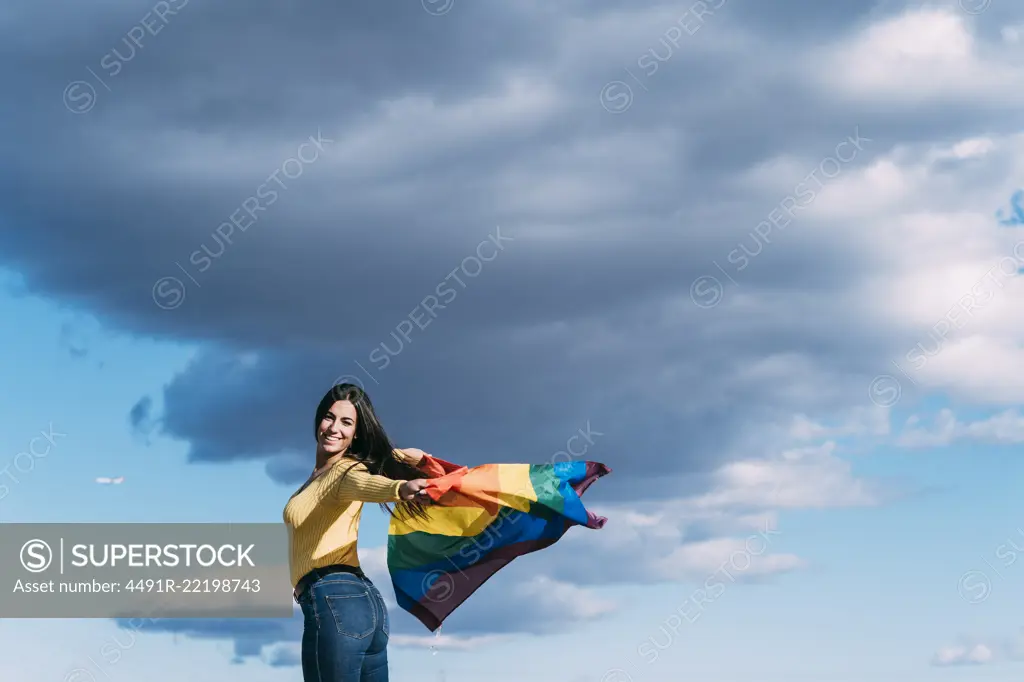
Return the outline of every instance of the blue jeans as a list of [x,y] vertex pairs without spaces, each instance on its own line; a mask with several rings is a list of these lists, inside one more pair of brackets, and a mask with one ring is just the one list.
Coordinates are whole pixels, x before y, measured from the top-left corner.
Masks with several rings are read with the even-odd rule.
[[381,594],[369,579],[348,573],[332,573],[319,579],[298,598],[304,617],[301,657],[304,682],[388,682],[387,644],[389,637],[389,623],[388,614]]

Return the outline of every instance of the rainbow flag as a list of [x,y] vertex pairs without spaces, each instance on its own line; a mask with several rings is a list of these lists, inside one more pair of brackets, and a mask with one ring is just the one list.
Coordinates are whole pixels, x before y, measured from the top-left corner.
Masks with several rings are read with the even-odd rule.
[[612,471],[606,465],[592,461],[567,462],[545,465],[515,464],[487,464],[471,468],[455,465],[428,455],[420,466],[430,483],[425,492],[434,503],[427,508],[427,519],[392,517],[389,529],[387,563],[399,606],[418,618],[429,630],[436,631],[447,617],[497,571],[518,557],[552,545],[574,524],[598,530],[608,520],[585,510],[580,497],[592,482]]

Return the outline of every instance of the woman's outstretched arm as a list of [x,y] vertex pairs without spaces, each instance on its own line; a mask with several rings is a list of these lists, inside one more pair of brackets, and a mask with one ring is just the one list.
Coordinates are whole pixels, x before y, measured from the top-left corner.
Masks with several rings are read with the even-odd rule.
[[425,479],[416,479],[412,481],[398,480],[370,473],[366,466],[360,462],[341,462],[331,467],[324,477],[323,487],[326,496],[339,501],[357,501],[375,503],[397,502],[409,499],[425,485]]

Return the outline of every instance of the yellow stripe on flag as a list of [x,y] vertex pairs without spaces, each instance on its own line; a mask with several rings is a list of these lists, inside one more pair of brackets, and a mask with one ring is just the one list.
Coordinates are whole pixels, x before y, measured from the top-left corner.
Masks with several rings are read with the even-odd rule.
[[498,464],[499,491],[496,497],[505,505],[522,512],[529,512],[530,508],[529,502],[537,502],[537,497],[530,478],[530,466],[522,464]]
[[427,519],[412,518],[402,519],[392,518],[389,528],[389,535],[402,535],[414,532],[426,532],[431,534],[458,537],[462,536],[466,537],[475,535],[483,531],[497,517],[480,507],[446,507],[435,506],[427,508]]

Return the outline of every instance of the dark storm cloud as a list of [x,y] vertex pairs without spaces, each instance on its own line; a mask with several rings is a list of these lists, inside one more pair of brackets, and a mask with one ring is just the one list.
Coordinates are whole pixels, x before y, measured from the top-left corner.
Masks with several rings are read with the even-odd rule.
[[[334,36],[325,36],[333,10],[319,23],[299,13],[248,6],[235,15],[189,3],[118,74],[117,88],[83,117],[57,110],[49,113],[54,148],[46,155],[20,153],[21,169],[10,191],[8,211],[17,224],[47,228],[0,234],[34,283],[98,309],[114,321],[170,336],[278,345],[288,337],[339,339],[393,316],[412,290],[426,289],[500,223],[518,239],[515,265],[498,262],[477,299],[492,304],[489,312],[475,317],[481,326],[584,314],[665,294],[687,276],[687,242],[712,227],[668,224],[666,214],[713,190],[715,173],[734,169],[795,142],[766,115],[721,121],[722,108],[735,106],[734,96],[708,86],[691,107],[664,109],[681,78],[693,82],[686,60],[698,61],[701,55],[675,54],[650,85],[658,106],[635,106],[627,121],[610,117],[587,101],[602,70],[592,66],[588,78],[561,75],[543,63],[556,46],[552,21],[529,32],[511,31],[528,17],[491,6],[487,15],[383,15],[367,7],[345,12]],[[485,94],[496,80],[473,80],[467,72],[500,73],[508,61],[530,65],[556,82],[555,94],[569,102],[568,109],[529,128],[482,138],[456,155],[449,146],[423,155],[411,150],[368,149],[370,158],[344,159],[346,130],[378,120],[380,99],[428,93],[442,106],[463,93]],[[530,202],[511,179],[590,185],[595,200],[607,186],[618,200],[588,211],[586,200],[563,216],[572,200]],[[162,166],[183,130],[222,135],[240,164],[223,171],[217,148],[203,149],[205,141],[182,136],[177,141],[209,155],[184,169]],[[630,162],[629,148],[653,142],[641,132],[649,120],[670,117],[678,134],[655,168]],[[336,140],[285,189],[270,180],[308,135]],[[349,297],[336,319],[315,318],[313,297],[341,282],[374,282],[372,296]],[[327,43],[352,51],[375,39],[372,64],[339,69],[311,57]],[[249,229],[227,226],[230,242],[214,232],[236,215],[247,221],[244,203],[262,189],[279,195]],[[268,52],[260,40],[231,39],[238,35],[273,38],[277,57],[302,68],[303,79],[257,68]],[[183,104],[218,100],[251,104],[225,122],[206,109],[182,110]],[[257,117],[269,108],[247,96],[303,105],[263,126]],[[43,175],[61,187],[62,201],[55,205],[33,189]],[[363,80],[376,88],[351,101],[340,90]],[[373,153],[404,159],[373,174]],[[490,41],[473,21],[487,21],[506,29]],[[734,77],[750,60],[734,58],[726,75]],[[402,190],[412,202],[388,202],[387,192]],[[462,90],[448,94],[438,83],[439,74]],[[379,281],[384,268],[408,286]],[[331,163],[351,164],[340,183]],[[416,55],[421,48],[434,56],[429,70]],[[151,299],[174,306],[173,315],[163,315]],[[408,178],[410,161],[430,177]],[[31,83],[36,93],[47,80],[37,70]],[[551,230],[565,231],[566,239],[539,237]],[[559,293],[537,306],[536,292]],[[60,44],[39,52],[56,60]],[[586,154],[609,144],[614,155]],[[662,249],[658,236],[675,242],[674,249]],[[57,161],[57,141],[71,153]],[[534,37],[519,43],[509,36],[527,33]],[[751,139],[730,143],[737,130]],[[201,170],[203,159],[222,172]],[[702,85],[709,86],[723,74],[711,74]],[[716,168],[710,159],[734,160]],[[63,56],[82,63],[81,54]]]
[[233,642],[234,654],[237,658],[258,656],[262,648],[280,642],[296,642],[301,639],[302,627],[301,613],[290,618],[205,619],[167,618],[119,619],[115,621],[119,628],[146,633],[169,633],[180,634],[193,639],[208,640],[229,640]]
[[[491,459],[546,458],[586,419],[608,434],[600,447],[622,490],[654,468],[698,472],[717,465],[737,435],[810,397],[780,395],[780,377],[745,376],[746,365],[764,353],[804,354],[841,366],[861,334],[774,310],[737,319],[727,307],[705,311],[688,302],[688,285],[738,246],[782,197],[737,194],[729,175],[782,151],[819,159],[856,128],[859,114],[790,116],[770,103],[784,81],[796,110],[815,111],[821,98],[743,51],[714,48],[737,8],[725,7],[674,48],[625,114],[610,116],[597,99],[600,84],[655,45],[673,24],[647,19],[632,28],[602,34],[597,15],[483,3],[435,17],[423,11],[387,12],[370,5],[302,12],[267,4],[210,7],[188,2],[134,52],[124,40],[115,56],[124,63],[90,111],[77,115],[56,105],[62,79],[111,53],[118,24],[130,33],[146,13],[109,10],[72,42],[51,26],[38,44],[14,43],[19,58],[42,58],[31,78],[12,73],[33,125],[46,121],[49,135],[10,149],[17,171],[6,185],[5,255],[25,273],[32,286],[91,308],[108,322],[146,333],[215,344],[166,389],[162,430],[189,443],[191,460],[231,460],[307,451],[311,408],[333,379],[346,374],[362,378],[399,440],[470,464]],[[810,286],[838,290],[860,267],[822,240],[807,248],[796,236],[758,259],[740,285],[788,292]],[[291,454],[268,465],[271,476],[292,482],[304,469]],[[242,432],[221,425],[241,412],[266,416]],[[476,254],[500,233],[508,238],[486,263]],[[565,55],[564,43],[579,47],[582,56]],[[502,85],[513,72],[524,81]]]
[[[607,462],[617,473],[593,492],[597,496],[666,495],[675,489],[666,472],[696,472],[716,466],[731,440],[765,420],[784,415],[787,407],[770,404],[816,376],[744,375],[745,339],[732,342],[734,327],[725,311],[700,311],[687,299],[679,305],[692,324],[659,323],[656,310],[610,311],[605,319],[554,324],[531,333],[509,329],[475,333],[467,321],[461,335],[445,329],[461,327],[457,311],[422,331],[395,356],[382,355],[389,363],[382,370],[370,360],[370,345],[346,354],[305,354],[300,361],[288,353],[266,353],[251,361],[228,354],[202,354],[166,389],[163,427],[166,433],[188,439],[192,460],[225,460],[311,452],[312,414],[319,397],[339,378],[366,385],[396,444],[419,447],[451,460],[472,465],[490,461],[551,461],[573,435],[588,424],[600,434],[583,456]],[[746,318],[744,328],[757,330],[766,353],[824,353],[837,347],[830,333],[817,329],[816,318],[795,313]],[[836,385],[816,387],[812,395],[822,405],[844,405],[842,376],[870,368],[836,362]],[[286,464],[273,460],[272,475],[291,484],[308,474],[311,455],[290,455]],[[265,415],[242,433],[227,433],[223,425],[252,414]],[[701,354],[702,367],[694,367],[678,356],[681,347]],[[390,349],[400,348],[397,338],[381,334],[380,340]],[[858,333],[847,338],[851,355],[857,342],[871,343]],[[812,397],[798,395],[786,401],[800,403]],[[649,474],[658,471],[660,481],[651,482]]]
[[[755,0],[725,0],[728,15],[736,24],[763,36],[786,40],[799,39],[803,41],[816,42],[824,36],[830,36],[870,19],[876,19],[901,8],[900,4],[886,0],[871,2],[861,2],[857,0],[839,0],[827,4],[805,3],[796,0],[767,3],[762,3]],[[709,0],[707,4],[713,6],[723,0]]]

